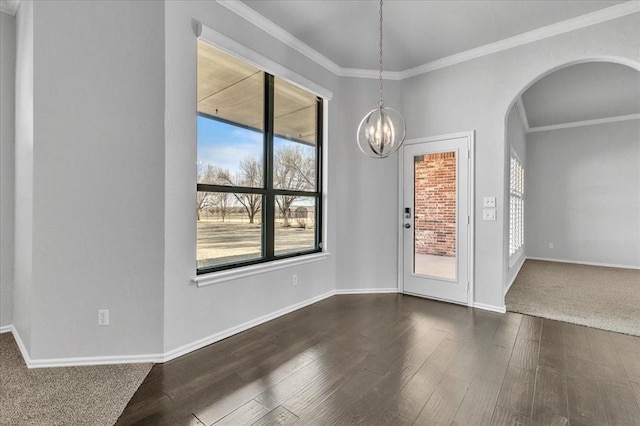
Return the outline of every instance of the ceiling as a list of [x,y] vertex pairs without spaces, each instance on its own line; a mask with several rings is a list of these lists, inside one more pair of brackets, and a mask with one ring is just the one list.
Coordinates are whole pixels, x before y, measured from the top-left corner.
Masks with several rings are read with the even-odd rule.
[[[619,1],[556,0],[552,1],[528,0],[419,1],[415,0],[386,0],[384,4],[384,70],[399,72],[547,26],[623,3]],[[289,0],[243,0],[244,4],[342,68],[365,69],[378,69],[378,0],[346,0],[338,1],[316,0],[293,1]]]
[[[203,42],[198,42],[197,93],[197,112],[216,119],[238,124],[241,126],[262,132],[264,128],[263,120],[264,88],[264,72]],[[316,96],[276,77],[274,83],[274,134],[279,137],[312,145],[316,144],[316,123],[317,105]]]
[[640,113],[640,72],[624,65],[605,62],[590,62],[571,66],[559,70],[541,79],[523,93],[522,100],[529,127],[533,128],[592,120],[627,116]]

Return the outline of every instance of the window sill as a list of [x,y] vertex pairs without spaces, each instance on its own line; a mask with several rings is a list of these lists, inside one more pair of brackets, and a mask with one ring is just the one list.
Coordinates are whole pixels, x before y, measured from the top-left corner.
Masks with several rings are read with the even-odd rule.
[[219,284],[224,282],[251,276],[303,264],[327,259],[331,254],[326,252],[322,252],[302,256],[289,258],[261,264],[255,265],[229,270],[199,275],[192,279],[192,282],[196,283],[198,287],[202,287],[212,285]]

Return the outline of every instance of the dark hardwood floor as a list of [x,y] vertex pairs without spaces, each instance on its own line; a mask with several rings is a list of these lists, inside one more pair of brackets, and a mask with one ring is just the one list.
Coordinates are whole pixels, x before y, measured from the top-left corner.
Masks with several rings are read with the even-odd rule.
[[166,363],[155,365],[118,420],[118,424],[266,425],[281,424],[321,425],[362,423],[368,425],[640,425],[640,338],[512,313],[501,315],[403,295],[354,295],[333,297]]

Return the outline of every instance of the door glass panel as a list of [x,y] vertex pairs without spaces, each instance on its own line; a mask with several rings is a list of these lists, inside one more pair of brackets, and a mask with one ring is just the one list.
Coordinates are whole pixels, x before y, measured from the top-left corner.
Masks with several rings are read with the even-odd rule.
[[414,156],[414,274],[423,275],[452,280],[456,280],[457,264],[457,240],[456,236],[457,222],[456,151]]

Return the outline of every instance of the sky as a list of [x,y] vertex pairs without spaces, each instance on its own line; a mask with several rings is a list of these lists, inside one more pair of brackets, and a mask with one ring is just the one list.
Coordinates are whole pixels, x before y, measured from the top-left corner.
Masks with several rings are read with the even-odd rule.
[[[210,164],[223,170],[227,169],[232,173],[238,173],[240,161],[249,155],[260,159],[263,155],[263,134],[259,132],[232,125],[219,121],[197,116],[197,154],[198,164],[205,168]],[[274,145],[276,150],[281,146],[294,143],[280,138],[274,138]]]

